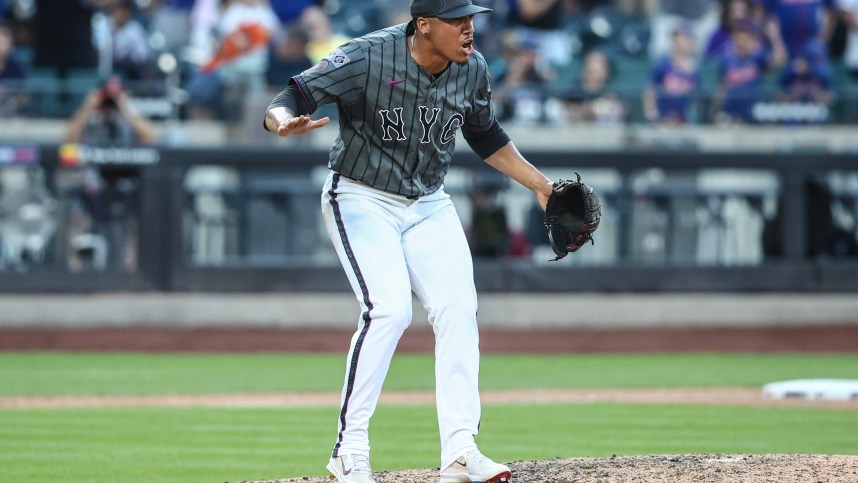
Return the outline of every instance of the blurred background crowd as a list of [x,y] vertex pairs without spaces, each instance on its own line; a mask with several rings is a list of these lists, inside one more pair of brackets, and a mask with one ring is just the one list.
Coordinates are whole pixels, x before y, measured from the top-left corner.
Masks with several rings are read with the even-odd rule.
[[[144,217],[171,196],[169,186],[143,178],[163,176],[171,168],[156,164],[161,147],[193,148],[183,137],[190,130],[208,146],[258,147],[281,140],[262,131],[261,118],[266,106],[294,75],[310,67],[351,37],[410,20],[408,0],[0,0],[0,131],[9,146],[0,149],[0,270],[54,264],[76,272],[88,269],[134,271],[142,265]],[[684,141],[676,126],[713,134],[715,149],[732,148],[717,132],[734,131],[767,142],[763,131],[774,132],[776,142],[756,147],[777,153],[791,149],[806,126],[823,126],[856,150],[849,125],[858,121],[858,0],[475,0],[496,12],[474,17],[477,47],[490,63],[496,112],[505,126],[523,129],[532,146],[542,142],[541,130],[559,142],[575,137],[585,150],[608,146],[619,153],[630,143],[611,133],[639,129],[671,137],[661,142],[672,149]],[[630,174],[606,169],[601,176],[587,175],[605,194],[605,210],[616,210],[615,226],[602,225],[599,245],[588,252],[597,264],[619,260],[663,260],[754,264],[781,253],[783,187],[776,171],[719,176],[652,169]],[[270,170],[254,156],[245,155],[239,166],[229,156],[194,162],[183,175],[182,227],[181,243],[193,263],[218,265],[242,260],[264,265],[301,258],[332,259],[318,241],[317,196],[310,174]],[[548,259],[538,248],[547,248],[539,210],[529,195],[490,173],[461,173],[448,176],[448,189],[468,195],[461,208],[474,256]],[[820,172],[806,182],[808,256],[858,256],[858,175]],[[58,164],[39,158],[35,147],[18,146],[37,131],[39,143],[61,143]],[[573,127],[599,132],[599,136],[561,135]],[[337,116],[335,106],[324,106],[318,115]],[[323,148],[317,147],[320,170],[324,165]],[[805,148],[821,151],[811,138]],[[155,160],[147,168],[139,159]],[[571,175],[563,164],[560,175]]]
[[[490,63],[499,118],[517,124],[614,123],[852,123],[858,118],[858,26],[857,0],[478,0],[496,13],[475,18],[478,48]],[[138,110],[149,119],[209,119],[240,122],[285,86],[291,76],[307,68],[349,38],[410,19],[406,0],[0,0],[0,109],[5,117],[63,118],[73,115],[92,91],[113,76],[134,100]]]

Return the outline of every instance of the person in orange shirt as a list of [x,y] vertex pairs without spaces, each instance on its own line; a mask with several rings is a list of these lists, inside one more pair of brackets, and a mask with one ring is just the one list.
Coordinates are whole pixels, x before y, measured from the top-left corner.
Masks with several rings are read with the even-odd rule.
[[246,96],[265,92],[265,77],[268,66],[270,39],[280,28],[279,20],[274,13],[267,0],[227,0],[220,16],[216,30],[220,39],[219,45],[212,56],[200,66],[200,70],[192,75],[187,89],[190,94],[190,113],[192,117],[213,117],[230,120],[241,119]]

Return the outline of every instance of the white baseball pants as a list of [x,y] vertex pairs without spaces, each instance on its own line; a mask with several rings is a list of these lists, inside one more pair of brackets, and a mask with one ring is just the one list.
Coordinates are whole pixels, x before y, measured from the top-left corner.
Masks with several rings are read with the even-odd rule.
[[446,467],[467,451],[476,448],[474,438],[478,431],[481,409],[478,386],[479,360],[479,338],[476,319],[477,301],[470,251],[461,223],[449,195],[442,190],[415,200],[384,192],[332,172],[327,179],[322,196],[322,210],[327,230],[361,307],[361,313],[348,355],[338,426],[338,437],[332,454],[370,454],[368,426],[377,404],[397,343],[412,319],[412,289],[426,309],[435,335],[436,400],[441,444],[441,468]]

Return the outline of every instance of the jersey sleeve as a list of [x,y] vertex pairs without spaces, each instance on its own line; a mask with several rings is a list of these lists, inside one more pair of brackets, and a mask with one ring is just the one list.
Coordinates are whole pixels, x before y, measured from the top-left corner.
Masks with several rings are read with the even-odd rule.
[[479,79],[476,85],[473,103],[473,109],[466,119],[466,124],[473,128],[489,128],[495,119],[494,109],[491,98],[492,94],[490,80],[490,75],[488,67],[484,59],[480,56],[477,63],[478,69],[477,75]]
[[474,107],[462,127],[462,131],[464,138],[474,152],[478,154],[482,159],[486,159],[511,141],[510,139],[498,122],[495,116],[491,99],[490,74],[485,60],[480,56],[476,65],[481,68],[477,71],[478,81],[475,88]]
[[358,42],[353,40],[341,46],[329,54],[317,64],[291,79],[297,88],[299,102],[303,103],[309,112],[314,112],[319,106],[333,102],[347,104],[356,103],[366,84],[367,66],[364,50]]

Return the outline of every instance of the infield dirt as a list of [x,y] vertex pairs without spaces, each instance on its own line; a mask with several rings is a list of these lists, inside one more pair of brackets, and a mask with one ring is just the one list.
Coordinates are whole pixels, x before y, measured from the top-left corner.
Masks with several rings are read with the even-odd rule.
[[[632,456],[597,458],[577,458],[531,461],[519,461],[508,463],[512,470],[514,483],[632,483],[669,482],[674,483],[729,482],[756,483],[769,482],[786,483],[853,483],[858,482],[858,456],[824,455],[668,455],[664,456]],[[377,483],[401,483],[434,482],[438,480],[438,469],[429,469],[376,473],[375,478]],[[305,477],[296,479],[274,480],[253,483],[332,483],[329,477]]]

